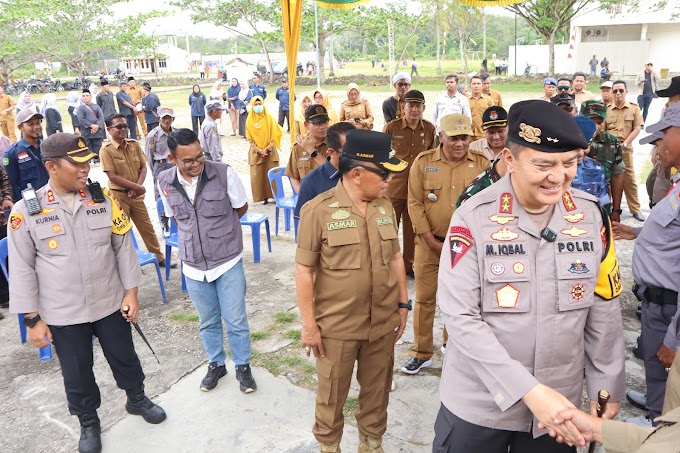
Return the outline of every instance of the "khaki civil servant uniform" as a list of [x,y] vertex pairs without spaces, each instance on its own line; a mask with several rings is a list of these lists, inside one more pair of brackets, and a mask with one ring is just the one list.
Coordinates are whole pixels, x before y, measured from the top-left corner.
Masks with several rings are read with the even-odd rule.
[[484,138],[484,132],[482,126],[482,118],[484,111],[490,107],[494,106],[494,102],[491,96],[480,93],[480,97],[476,98],[471,94],[468,98],[470,107],[472,122],[472,129],[474,136],[471,141],[475,141]]
[[394,357],[394,331],[399,325],[398,305],[399,301],[398,276],[391,271],[390,263],[399,251],[395,218],[389,200],[381,198],[369,202],[365,217],[352,202],[341,181],[336,187],[319,195],[304,205],[300,218],[296,263],[315,268],[314,295],[314,314],[321,333],[326,358],[316,357],[318,381],[316,405],[316,421],[312,431],[319,442],[329,444],[340,440],[343,428],[343,408],[350,386],[355,361],[359,361],[357,378],[361,387],[359,398],[360,411],[356,414],[360,434],[376,439],[381,438],[386,429],[388,404]]
[[639,106],[635,103],[626,101],[621,109],[617,107],[614,102],[608,105],[607,116],[605,123],[605,130],[618,138],[621,143],[623,155],[623,160],[626,167],[624,174],[623,187],[629,210],[633,214],[640,212],[641,208],[638,196],[637,181],[634,168],[633,153],[633,148],[632,143],[624,147],[623,142],[634,129],[642,126],[644,122]]
[[538,428],[538,422],[521,398],[539,382],[561,393],[578,408],[582,402],[584,368],[589,399],[596,400],[599,389],[608,389],[612,401],[621,401],[625,396],[624,343],[620,305],[616,296],[622,291],[612,236],[603,225],[603,217],[593,196],[574,189],[565,192],[563,199],[547,211],[543,218],[556,237],[552,242],[542,237],[541,228],[518,202],[511,183],[512,173],[500,180],[463,204],[453,215],[440,261],[438,298],[450,339],[444,363],[440,388],[442,402],[451,413],[472,424],[493,429],[533,433],[535,438],[547,432]]
[[582,105],[585,101],[591,100],[595,100],[596,99],[594,94],[586,90],[584,90],[580,92],[574,92],[576,104]]
[[[291,178],[300,181],[309,173],[318,166],[315,159],[311,157],[311,153],[307,152],[301,145],[295,144],[290,156],[288,164],[284,173]],[[326,157],[328,147],[324,140],[320,145],[317,146],[316,151],[322,156]]]
[[[15,101],[7,94],[2,94],[0,97],[0,125],[3,135],[9,138],[12,143],[17,141],[14,115],[14,111],[16,107]],[[7,109],[9,109],[6,114],[2,112]]]
[[[362,98],[361,100],[353,103],[349,101],[344,101],[341,105],[339,115],[339,120],[351,122],[357,129],[363,129],[372,130],[373,128],[374,117],[369,102]],[[354,118],[360,118],[361,122],[357,124],[354,120]]]
[[[138,122],[139,126],[137,129],[138,135],[140,139],[143,138],[138,132],[142,131],[145,138],[147,135],[147,129],[144,111],[139,112],[135,109],[132,110]],[[135,106],[142,101],[143,95],[143,90],[138,86],[133,87],[129,87],[127,92],[132,100],[132,104]]]
[[471,142],[468,148],[468,150],[475,153],[480,154],[487,158],[490,161],[494,160],[495,155],[488,145],[488,141],[486,138],[482,138],[482,139]]
[[493,101],[495,106],[503,107],[502,97],[501,93],[496,90],[490,88],[488,96],[490,96],[491,97]]
[[[103,171],[113,171],[122,178],[136,183],[140,173],[147,164],[145,155],[137,141],[132,139],[124,139],[124,143],[120,145],[112,140],[99,152]],[[119,202],[122,208],[137,228],[148,251],[156,256],[160,264],[164,261],[164,255],[162,251],[151,221],[148,210],[144,202],[144,195],[134,199],[127,196],[128,190],[110,181],[109,186],[115,199]]]
[[[470,152],[458,163],[450,163],[445,159],[441,146],[421,153],[413,163],[409,178],[409,192],[408,207],[416,234],[415,245],[415,259],[416,293],[413,322],[415,344],[411,350],[411,355],[423,360],[429,359],[433,353],[433,325],[436,306],[437,278],[439,267],[439,256],[432,251],[420,235],[431,231],[441,242],[446,235],[448,225],[454,212],[457,199],[470,182],[489,166],[489,161],[482,155]],[[436,197],[435,202],[427,198],[432,192]],[[444,332],[444,345],[448,341]]]
[[413,162],[420,153],[434,147],[436,130],[435,126],[428,121],[421,119],[415,129],[410,128],[405,119],[401,118],[392,121],[385,126],[383,132],[392,137],[392,147],[395,151],[395,157],[405,161],[409,164],[405,172],[392,174],[387,191],[387,197],[391,202],[394,208],[397,221],[397,229],[403,219],[403,258],[406,272],[413,270],[415,247],[415,235],[411,219],[408,210],[408,189],[409,173]]

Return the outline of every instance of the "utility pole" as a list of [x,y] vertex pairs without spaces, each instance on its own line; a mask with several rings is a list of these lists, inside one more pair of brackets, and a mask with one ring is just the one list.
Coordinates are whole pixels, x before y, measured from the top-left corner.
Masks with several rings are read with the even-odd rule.
[[487,52],[487,26],[486,19],[485,8],[482,8],[482,17],[483,39],[483,56],[482,54],[483,59],[486,58]]

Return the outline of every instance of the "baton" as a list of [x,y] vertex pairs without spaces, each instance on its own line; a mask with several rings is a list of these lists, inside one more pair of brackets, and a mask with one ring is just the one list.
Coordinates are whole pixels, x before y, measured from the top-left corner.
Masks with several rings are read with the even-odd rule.
[[[607,403],[610,398],[610,393],[606,390],[600,390],[598,393],[598,400],[596,408],[598,418],[601,418],[605,412]],[[593,453],[595,449],[596,442],[592,441],[590,444],[588,452]]]
[[[131,323],[139,334],[140,336],[149,348],[156,359],[160,366],[160,362],[149,342],[145,336],[141,329],[136,322],[130,321]],[[124,306],[123,307],[123,312],[126,314],[130,313],[129,312],[130,307],[126,305]]]

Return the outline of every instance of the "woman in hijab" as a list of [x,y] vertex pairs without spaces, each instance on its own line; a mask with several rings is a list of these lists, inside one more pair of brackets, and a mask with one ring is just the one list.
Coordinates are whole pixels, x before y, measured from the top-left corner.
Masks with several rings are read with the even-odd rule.
[[[210,100],[219,100],[222,104],[226,99],[226,94],[223,89],[222,84],[222,80],[220,79],[215,81],[212,87],[210,94]],[[224,133],[225,127],[224,125],[225,119],[223,115],[218,123],[218,127],[220,136],[224,136],[226,134]]]
[[42,99],[42,103],[40,112],[45,119],[47,136],[50,136],[58,132],[63,132],[62,119],[61,113],[59,111],[56,106],[56,96],[52,93],[45,94]]
[[18,100],[16,104],[16,114],[23,110],[27,109],[31,109],[36,112],[40,111],[32,99],[30,92],[24,90],[20,95]]
[[305,112],[308,107],[313,104],[312,96],[308,94],[305,94],[300,101],[300,108],[299,108],[295,118],[295,123],[296,139],[303,138],[307,136],[309,132],[305,125]]
[[246,138],[246,124],[248,116],[248,111],[247,107],[251,101],[253,97],[253,92],[247,86],[245,81],[240,81],[240,89],[236,101],[234,101],[236,108],[239,114],[239,135]]
[[229,108],[228,109],[232,127],[232,136],[235,136],[238,128],[239,130],[239,112],[235,105],[235,101],[238,99],[238,95],[240,91],[240,87],[237,79],[232,77],[231,84],[227,91],[227,100]]
[[347,90],[347,100],[342,103],[340,110],[340,121],[346,121],[351,123],[360,129],[365,129],[369,130],[373,129],[373,124],[374,118],[369,104],[367,100],[362,99],[358,85],[354,83],[349,83]]
[[188,101],[191,108],[192,126],[194,133],[198,135],[199,129],[205,118],[205,106],[207,102],[204,93],[202,93],[199,85],[194,85]]
[[246,138],[250,141],[249,159],[253,202],[263,201],[267,205],[268,199],[273,197],[267,174],[270,169],[278,166],[279,158],[278,150],[281,145],[281,138],[283,134],[283,130],[265,108],[263,99],[259,96],[254,96],[252,100],[252,108],[246,122]]
[[314,104],[318,104],[323,105],[326,109],[328,113],[330,121],[329,122],[329,126],[339,122],[340,121],[337,114],[335,110],[332,106],[328,94],[324,91],[319,89],[313,92],[313,100]]
[[81,102],[81,96],[79,92],[75,90],[71,90],[68,94],[66,99],[67,105],[67,109],[68,113],[71,118],[74,131],[75,135],[80,135],[79,126],[76,114],[77,109]]

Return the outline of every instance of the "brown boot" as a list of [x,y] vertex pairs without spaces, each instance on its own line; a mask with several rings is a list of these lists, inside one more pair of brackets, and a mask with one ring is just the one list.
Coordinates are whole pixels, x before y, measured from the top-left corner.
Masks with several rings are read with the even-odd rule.
[[372,438],[359,434],[359,444],[358,453],[384,453],[382,446],[382,438]]
[[333,443],[320,443],[320,452],[323,453],[341,453],[340,442],[341,441],[337,441]]

